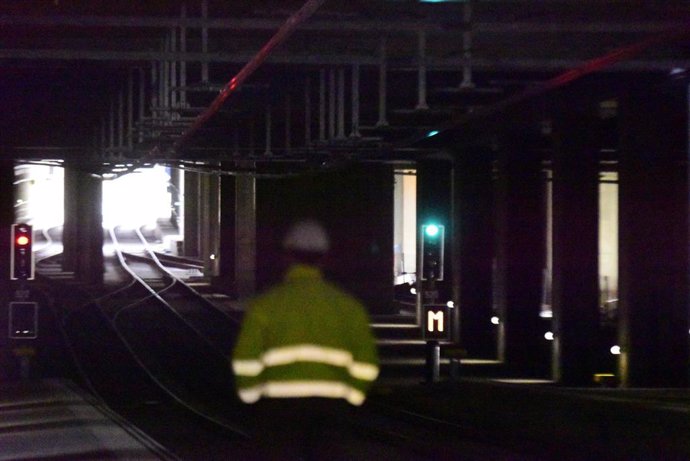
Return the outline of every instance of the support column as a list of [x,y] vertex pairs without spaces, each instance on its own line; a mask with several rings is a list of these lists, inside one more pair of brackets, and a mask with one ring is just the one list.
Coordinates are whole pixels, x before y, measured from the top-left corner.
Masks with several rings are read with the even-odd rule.
[[218,175],[212,174],[202,174],[200,177],[200,247],[202,260],[204,264],[204,275],[209,278],[217,276],[219,272],[218,267],[219,258],[220,216],[220,180]]
[[688,234],[687,99],[676,94],[645,88],[636,90],[621,102],[621,144],[619,181],[620,201],[619,230],[620,291],[619,312],[621,354],[619,358],[619,370],[622,385],[628,387],[682,387],[688,385],[688,291]]
[[10,268],[11,226],[15,222],[14,211],[14,163],[12,159],[2,158],[0,161],[0,197],[3,197],[0,201],[0,247],[4,249],[0,253],[0,286],[2,293],[9,293],[9,287]]
[[68,164],[64,168],[64,217],[62,237],[63,244],[62,267],[63,271],[75,271],[77,267],[77,257],[78,253],[77,246],[78,238],[77,234],[78,228],[78,195],[79,191],[78,184],[77,171]]
[[457,214],[455,225],[456,229],[459,260],[455,266],[454,297],[458,302],[461,315],[461,342],[471,357],[480,357],[493,358],[496,352],[495,329],[490,320],[493,314],[492,305],[492,263],[494,234],[493,230],[492,163],[492,153],[487,149],[467,148],[457,154],[454,183]]
[[65,221],[63,229],[63,269],[75,271],[75,275],[82,283],[95,284],[101,284],[103,280],[104,265],[103,250],[102,203],[102,180],[89,173],[67,165],[65,169]]
[[511,371],[522,376],[546,377],[549,361],[548,355],[549,345],[543,336],[545,331],[539,316],[542,290],[542,272],[545,260],[545,236],[544,182],[538,153],[531,147],[527,130],[517,130],[505,136],[498,155],[496,174],[496,225],[495,304],[500,321],[499,330],[499,358],[504,360]]
[[14,213],[14,163],[11,158],[5,157],[6,153],[0,153],[0,197],[3,197],[0,201],[0,248],[4,249],[0,253],[0,379],[6,382],[13,369],[14,363],[9,347],[8,329],[9,303],[12,299],[12,285],[10,281],[10,265],[11,227],[15,220]]
[[256,245],[257,241],[256,230],[256,179],[250,175],[241,175],[236,178],[235,205],[235,278],[238,297],[242,299],[253,296],[256,290]]
[[220,217],[219,254],[220,252],[219,271],[219,275],[214,281],[214,285],[221,291],[230,296],[236,297],[236,289],[235,271],[236,263],[235,241],[236,229],[235,219],[236,209],[236,195],[237,179],[235,176],[225,175],[220,177],[220,192],[221,196]]
[[553,165],[553,320],[554,327],[553,362],[552,376],[554,380],[566,385],[583,386],[592,384],[593,376],[597,371],[597,357],[603,355],[603,345],[600,340],[598,268],[598,146],[594,138],[595,126],[594,111],[578,111],[573,104],[568,104],[568,113],[560,116],[556,129],[556,142]]
[[195,257],[199,257],[201,254],[199,229],[200,223],[200,173],[186,171],[184,174],[184,218],[183,250],[184,256]]

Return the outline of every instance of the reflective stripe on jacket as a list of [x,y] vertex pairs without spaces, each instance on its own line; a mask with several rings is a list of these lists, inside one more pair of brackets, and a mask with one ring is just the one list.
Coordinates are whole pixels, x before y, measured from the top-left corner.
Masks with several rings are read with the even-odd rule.
[[246,403],[253,403],[263,397],[281,398],[312,397],[343,398],[355,406],[364,403],[367,391],[379,373],[378,355],[366,311],[357,300],[323,279],[321,272],[316,267],[298,264],[289,269],[283,282],[252,302],[248,309],[233,353],[232,362],[239,397]]

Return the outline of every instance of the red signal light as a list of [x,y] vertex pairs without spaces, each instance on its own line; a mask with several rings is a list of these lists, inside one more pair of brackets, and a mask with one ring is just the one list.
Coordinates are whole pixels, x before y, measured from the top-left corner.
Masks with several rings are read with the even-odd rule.
[[11,269],[10,280],[34,280],[34,260],[32,248],[32,238],[33,234],[32,226],[27,224],[12,224],[12,237],[11,242],[12,246],[11,253]]

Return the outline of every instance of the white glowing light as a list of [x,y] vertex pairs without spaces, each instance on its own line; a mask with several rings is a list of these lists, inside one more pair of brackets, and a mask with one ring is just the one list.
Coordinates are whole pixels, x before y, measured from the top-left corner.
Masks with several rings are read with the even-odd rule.
[[450,308],[454,308],[455,306],[453,301],[448,301],[446,305]]
[[549,341],[553,341],[554,339],[554,333],[550,331],[549,331],[544,334],[544,338]]
[[164,166],[156,166],[152,168],[138,170],[134,173],[125,175],[116,179],[103,182],[103,217],[104,225],[108,227],[119,225],[126,228],[137,228],[148,225],[155,226],[158,219],[170,216],[171,200],[167,188],[170,178]]
[[491,323],[495,325],[498,325],[500,322],[499,317],[495,316],[491,317]]
[[539,316],[542,318],[551,318],[553,317],[553,313],[552,310],[542,310],[541,312],[540,310]]
[[414,295],[418,294],[417,293],[416,289],[417,288],[414,287],[410,288],[410,293]]
[[620,355],[621,351],[621,350],[620,346],[616,345],[615,345],[610,348],[610,350],[611,354],[616,355]]

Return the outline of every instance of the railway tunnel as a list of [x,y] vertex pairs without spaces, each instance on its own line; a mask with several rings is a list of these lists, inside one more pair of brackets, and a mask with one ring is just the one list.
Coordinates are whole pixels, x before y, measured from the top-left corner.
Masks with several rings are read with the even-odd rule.
[[[2,118],[2,245],[10,250],[12,224],[32,223],[36,248],[43,244],[38,231],[60,228],[59,270],[69,286],[89,290],[108,284],[109,235],[104,229],[134,217],[155,218],[155,228],[146,228],[162,253],[195,261],[182,277],[200,293],[240,312],[243,301],[280,279],[279,241],[284,230],[294,219],[312,215],[325,223],[336,245],[328,263],[328,276],[364,300],[380,338],[384,376],[422,381],[429,365],[421,329],[425,304],[449,306],[451,333],[440,349],[461,350],[460,367],[462,378],[531,379],[567,387],[687,388],[689,372],[688,239],[688,140],[687,6],[656,4],[591,6],[583,20],[571,2],[451,2],[376,2],[356,8],[341,2],[294,2],[279,8],[269,2],[233,9],[203,0],[112,11],[112,15],[80,2],[57,2],[40,15],[29,6],[14,6],[0,17],[8,43],[0,51],[0,60],[7,69],[1,85],[8,108]],[[34,342],[11,336],[11,304],[37,301],[40,318],[49,300],[38,281],[12,280],[10,251],[2,253],[2,368],[5,376],[20,377],[22,359],[14,352],[22,346],[50,347],[42,332]],[[431,287],[423,281],[422,225],[444,226],[443,278]],[[147,189],[133,180],[157,173]],[[38,36],[50,37],[56,46],[47,47]],[[445,381],[451,360],[442,358]],[[126,210],[112,221],[114,207]],[[157,211],[145,207],[156,197]],[[113,192],[111,185],[133,181]],[[536,17],[553,21],[551,29]],[[85,46],[84,37],[100,38]]]

